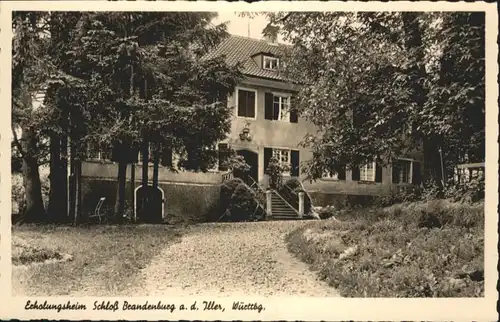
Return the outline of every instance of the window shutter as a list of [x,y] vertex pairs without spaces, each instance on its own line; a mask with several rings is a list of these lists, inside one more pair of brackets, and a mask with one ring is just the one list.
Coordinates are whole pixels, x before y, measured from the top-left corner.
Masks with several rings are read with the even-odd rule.
[[247,117],[251,117],[254,118],[255,116],[256,104],[255,106],[256,98],[256,93],[254,92],[247,92]]
[[338,175],[338,180],[346,180],[346,169],[344,165],[340,165],[335,167]]
[[173,160],[172,149],[169,147],[165,147],[162,149],[161,160],[161,165],[167,167],[171,167],[172,165],[172,158]]
[[274,119],[273,118],[273,94],[271,93],[265,93],[265,119],[270,120]]
[[392,165],[392,183],[396,184],[399,183],[399,170],[400,172],[398,165],[397,160],[393,160]]
[[414,161],[413,164],[412,183],[418,185],[422,184],[421,183],[421,163],[417,161]]
[[264,150],[264,170],[267,170],[269,163],[270,160],[272,156],[272,148],[269,148],[265,147]]
[[378,163],[376,163],[375,167],[375,182],[382,182],[382,166]]
[[352,180],[355,181],[359,181],[360,179],[360,171],[359,166],[354,166],[352,169]]
[[291,153],[291,176],[294,177],[299,177],[300,173],[300,166],[299,151],[297,150],[292,150]]
[[225,143],[220,143],[218,146],[218,167],[219,171],[227,171],[228,169],[226,165],[225,164],[227,161],[229,156],[228,151],[228,145]]
[[293,123],[298,123],[298,116],[297,112],[296,103],[295,105],[296,100],[294,97],[290,97],[290,122]]
[[246,104],[245,93],[247,92],[240,90],[239,89],[237,95],[238,99],[238,103],[237,101],[238,107],[238,116],[246,116]]

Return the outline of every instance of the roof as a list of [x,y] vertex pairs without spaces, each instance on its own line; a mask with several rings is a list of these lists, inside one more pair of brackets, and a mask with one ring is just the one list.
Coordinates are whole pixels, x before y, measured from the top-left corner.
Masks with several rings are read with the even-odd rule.
[[225,55],[226,57],[226,62],[230,65],[235,65],[238,63],[242,63],[243,70],[242,71],[244,75],[280,80],[284,80],[284,78],[280,76],[278,71],[264,70],[251,58],[254,56],[261,53],[268,54],[279,57],[287,46],[282,44],[271,44],[266,41],[242,36],[231,35],[225,39],[211,52],[204,57],[206,59],[210,59],[218,56]]

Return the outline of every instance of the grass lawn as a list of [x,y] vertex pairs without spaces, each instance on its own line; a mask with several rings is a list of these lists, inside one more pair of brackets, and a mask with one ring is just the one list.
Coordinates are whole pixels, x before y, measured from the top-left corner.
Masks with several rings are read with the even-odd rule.
[[339,221],[333,220],[316,221],[291,233],[287,238],[289,250],[295,255],[309,264],[325,280],[345,297],[484,297],[484,204],[470,205],[452,203],[445,201],[433,201],[425,203],[402,204],[383,209],[365,209],[348,211],[338,215]]
[[[13,271],[12,275],[13,295],[41,296],[76,295],[102,296],[117,295],[123,290],[138,283],[137,273],[148,264],[152,257],[156,255],[166,246],[179,240],[182,229],[164,225],[111,226],[71,227],[41,226],[29,225],[27,226],[14,226],[12,232],[12,253]],[[61,259],[61,255],[70,254],[73,260],[44,264],[30,264],[29,261],[40,262],[48,258]]]

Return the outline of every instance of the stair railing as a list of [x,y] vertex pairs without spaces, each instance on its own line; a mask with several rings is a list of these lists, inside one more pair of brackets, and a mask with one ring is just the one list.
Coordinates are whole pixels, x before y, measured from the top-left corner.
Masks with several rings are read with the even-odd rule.
[[290,208],[298,215],[299,215],[299,211],[292,206],[291,206],[289,202],[284,199],[276,190],[271,189],[272,194],[273,193],[277,196]]
[[229,180],[233,179],[234,177],[233,171],[229,170],[229,171],[222,173],[222,183],[224,183]]
[[254,213],[258,210],[258,207],[262,208],[266,214],[266,216],[268,212],[265,206],[266,204],[266,194],[265,192],[255,180],[250,176],[246,177],[250,183],[249,187],[256,193],[256,197],[255,199],[258,205],[255,210]]
[[[298,211],[299,207],[299,199],[298,194],[294,191],[288,185],[284,184],[281,186],[285,186],[287,189],[291,194],[291,196],[293,196],[297,195],[297,198],[295,199],[293,199],[293,205],[292,207]],[[291,200],[290,203],[292,203]],[[282,195],[281,197],[283,197]]]
[[299,181],[301,187],[303,192],[305,193],[307,197],[310,201],[310,206],[311,212],[314,207],[313,202],[313,200],[309,193],[305,188],[302,182],[303,181]]

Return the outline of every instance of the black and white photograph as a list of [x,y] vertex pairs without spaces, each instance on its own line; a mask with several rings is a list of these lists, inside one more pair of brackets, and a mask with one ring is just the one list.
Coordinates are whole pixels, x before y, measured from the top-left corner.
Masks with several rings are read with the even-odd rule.
[[[53,10],[10,4],[1,19],[10,17],[11,31],[2,26],[2,95],[6,125],[2,125],[2,233],[2,266],[10,276],[4,280],[11,300],[20,302],[16,311],[43,317],[69,308],[77,319],[101,311],[144,314],[150,309],[169,318],[175,313],[210,314],[223,321],[227,312],[241,320],[256,319],[288,319],[286,299],[323,299],[324,319],[334,319],[337,301],[347,299],[396,299],[472,300],[455,306],[470,305],[469,318],[494,318],[496,301],[498,196],[497,13],[494,3],[455,12],[452,4],[441,10],[417,3],[411,9],[362,10],[360,6],[340,11],[331,6],[321,9],[318,3],[308,10],[271,1],[244,6],[220,2],[196,9],[195,3],[174,10],[172,4],[116,2],[90,5],[63,2]],[[289,308],[296,313],[309,310],[298,301]],[[185,302],[172,302],[171,298],[186,298]],[[415,310],[426,311],[424,301]],[[447,319],[445,308],[438,316]]]

